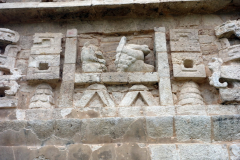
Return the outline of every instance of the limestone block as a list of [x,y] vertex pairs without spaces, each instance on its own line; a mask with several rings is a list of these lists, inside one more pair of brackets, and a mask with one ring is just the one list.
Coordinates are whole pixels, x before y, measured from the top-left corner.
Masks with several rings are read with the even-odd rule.
[[134,73],[128,73],[129,79],[130,80],[128,80],[131,85],[132,82],[132,84],[136,83],[134,84],[139,83],[155,83],[159,81],[159,76],[157,72],[142,73],[138,73],[136,72]]
[[101,80],[103,83],[110,84],[121,84],[128,83],[128,73],[120,72],[108,72],[106,73],[102,73],[101,76]]
[[236,106],[232,105],[207,105],[206,108],[207,106],[207,111],[209,115],[230,115],[239,114],[239,112]]
[[67,38],[72,38],[77,37],[77,33],[78,35],[77,30],[78,29],[68,29],[66,35]]
[[13,150],[11,146],[6,147],[4,146],[0,146],[0,156],[2,160],[14,159],[14,155]]
[[69,139],[73,137],[76,133],[80,132],[81,124],[82,123],[81,120],[77,119],[58,119],[60,120],[56,120],[55,129],[55,136],[62,138]]
[[73,144],[69,146],[68,153],[68,160],[78,160],[76,159],[82,160],[80,159],[85,160],[90,160],[90,155],[91,157],[92,152],[91,148],[87,145],[79,144]]
[[105,72],[107,71],[106,62],[104,58],[103,54],[97,46],[90,44],[90,42],[86,42],[83,47],[81,52],[81,56],[82,68],[83,72],[88,73],[98,73]]
[[[51,67],[58,67],[60,63],[60,55],[30,55],[29,59],[29,63],[28,67],[35,68],[39,70],[47,70]],[[47,63],[47,65],[44,69],[44,66],[40,66],[44,64],[43,63]]]
[[173,138],[173,117],[171,116],[164,116],[162,117],[146,117],[146,122],[147,134],[150,138],[157,139],[171,139],[172,136]]
[[79,100],[75,102],[75,106],[78,107],[82,108],[87,107],[87,106],[94,97],[95,96],[97,96],[99,98],[99,102],[97,103],[101,103],[104,107],[115,107],[115,103],[114,102],[110,96],[108,92],[106,87],[104,85],[100,84],[92,84],[94,85],[90,85],[84,92],[83,95],[80,100]]
[[171,29],[170,32],[170,41],[171,51],[174,52],[183,52],[181,51],[188,52],[192,52],[194,51],[199,52],[201,51],[199,41],[198,34],[198,30],[196,29]]
[[230,153],[230,160],[239,160],[240,156],[240,144],[234,144],[230,145],[229,149]]
[[214,137],[213,137],[215,141],[232,141],[239,140],[240,138],[240,127],[239,129],[240,116],[238,115],[221,115],[217,116],[212,116],[213,129],[213,133]]
[[38,85],[35,90],[33,97],[31,98],[29,108],[42,108],[49,109],[53,108],[54,103],[55,104],[54,100],[53,96],[54,98],[53,90],[52,92],[52,87],[49,85],[45,83]]
[[170,79],[170,71],[168,59],[168,55],[167,52],[158,52],[156,53],[157,61],[157,71],[159,75],[159,77],[169,77]]
[[189,159],[200,160],[206,159],[211,160],[228,160],[228,153],[226,145],[216,144],[179,144],[178,146],[179,152],[179,156],[181,160],[185,160]]
[[66,38],[65,51],[64,63],[66,64],[67,63],[74,64],[76,63],[77,55],[77,38]]
[[63,81],[60,88],[60,98],[61,96],[59,107],[68,108],[73,106],[73,99],[74,87],[74,83],[71,81]]
[[221,96],[221,99],[223,103],[228,102],[239,102],[240,100],[240,89],[239,91],[240,87],[239,89],[238,85],[239,87],[239,83],[237,82],[232,84],[235,86],[232,88],[221,88],[220,87],[219,92]]
[[159,83],[159,90],[160,100],[160,104],[164,106],[169,105],[173,105],[173,100],[171,88],[171,83],[169,78],[160,78]]
[[17,58],[20,59],[24,59],[28,60],[30,55],[30,50],[21,50],[19,53]]
[[40,55],[44,54],[46,55],[50,55],[54,54],[59,55],[62,50],[61,45],[61,41],[63,36],[62,33],[35,33],[33,40],[33,45],[31,49],[31,55]]
[[149,106],[151,107],[147,107],[145,108],[146,112],[146,116],[166,116],[175,115],[175,106]]
[[204,105],[185,105],[183,106],[176,106],[177,114],[178,115],[207,115],[207,113],[205,109],[206,106]]
[[134,117],[143,116],[144,114],[142,110],[142,107],[119,107],[118,110],[118,116],[121,117]]
[[117,147],[116,150],[116,160],[124,160],[122,159],[131,160],[135,159],[138,160],[150,160],[150,155],[149,157],[148,151],[146,147],[141,147],[139,144],[135,143],[128,143],[130,144],[125,143],[123,144],[122,145]]
[[148,146],[148,147],[150,151],[151,160],[179,160],[178,152],[175,144],[171,144],[155,145],[152,144]]
[[9,29],[5,28],[0,28],[0,36],[1,34],[0,39],[0,44],[12,44],[10,43],[16,44],[14,43],[18,42],[19,38],[20,38],[19,33]]
[[54,110],[52,109],[42,109],[36,108],[38,109],[31,109],[25,110],[25,115],[24,119],[27,120],[31,121],[36,120],[52,120],[53,118],[53,114]]
[[72,81],[74,84],[75,74],[75,64],[64,64],[63,68],[63,72],[62,79],[64,81]]
[[85,73],[77,74],[76,72],[75,77],[75,83],[78,84],[88,84],[97,83],[101,82],[100,76],[102,75],[98,73]]
[[154,31],[155,29],[154,40],[154,48],[155,52],[167,52],[166,39],[165,27],[161,27],[157,28],[155,26]]
[[118,108],[114,107],[104,107],[101,109],[101,113],[102,117],[117,117],[117,114]]
[[116,66],[118,72],[153,72],[154,70],[154,66],[144,63],[144,57],[148,55],[150,52],[150,50],[148,46],[146,45],[128,44],[127,45],[127,41],[126,37],[122,37],[116,50],[117,54],[116,55],[115,62],[114,62]]
[[210,117],[206,116],[176,116],[175,119],[175,121],[176,135],[179,142],[211,142],[211,121]]
[[205,78],[206,76],[205,67],[203,63],[202,54],[200,53],[171,53],[172,57],[173,69],[174,77],[181,79],[190,79]]

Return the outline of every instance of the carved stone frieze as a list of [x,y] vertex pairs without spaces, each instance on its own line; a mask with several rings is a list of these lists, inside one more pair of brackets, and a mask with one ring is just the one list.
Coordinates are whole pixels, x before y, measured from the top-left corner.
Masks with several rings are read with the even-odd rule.
[[13,44],[17,43],[19,39],[20,38],[19,33],[9,29],[5,28],[0,28],[0,45]]

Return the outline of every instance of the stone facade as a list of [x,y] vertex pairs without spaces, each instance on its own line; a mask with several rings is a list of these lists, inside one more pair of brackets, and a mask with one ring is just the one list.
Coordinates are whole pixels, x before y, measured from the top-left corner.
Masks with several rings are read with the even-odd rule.
[[0,160],[78,160],[177,160],[194,159],[205,160],[240,160],[240,70],[239,59],[240,39],[239,2],[235,0],[188,0],[184,1],[174,0],[159,1],[155,0],[117,1],[106,0],[66,1],[56,0],[50,1],[30,0],[26,1],[0,0],[1,4],[0,11]]

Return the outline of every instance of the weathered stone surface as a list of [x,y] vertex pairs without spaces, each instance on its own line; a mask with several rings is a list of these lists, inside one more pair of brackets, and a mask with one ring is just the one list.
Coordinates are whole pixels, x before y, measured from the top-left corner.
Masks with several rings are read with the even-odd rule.
[[237,106],[231,105],[207,105],[206,108],[207,106],[207,111],[209,115],[232,115],[239,114],[239,112]]
[[0,39],[0,43],[4,43],[2,44],[6,43],[9,44],[18,42],[18,41],[20,37],[19,33],[15,31],[5,28],[0,28],[0,36],[1,34]]
[[112,72],[107,72],[109,73],[102,73],[101,76],[101,80],[103,83],[112,84],[121,84],[128,83],[128,74],[123,72],[116,73]]
[[173,106],[152,106],[150,107],[146,107],[146,116],[166,116],[175,115],[175,107]]
[[14,158],[14,153],[12,147],[4,147],[0,146],[0,154],[1,160],[13,160]]
[[211,142],[211,121],[210,117],[206,116],[176,116],[175,119],[176,136],[178,141],[181,142]]
[[74,64],[76,63],[77,55],[77,38],[66,38],[65,51],[64,64]]
[[213,139],[216,141],[232,141],[239,140],[240,138],[240,133],[239,135],[240,130],[239,125],[240,120],[240,116],[238,115],[221,115],[219,116],[212,116],[213,130]]
[[145,148],[140,147],[138,144],[134,143],[128,143],[130,144],[125,144],[121,145],[116,148],[116,160],[128,159],[135,160],[150,160],[150,157],[148,153],[148,150]]
[[176,106],[177,114],[178,115],[207,115],[206,108],[205,110],[206,106],[204,105],[186,105],[184,106]]
[[133,83],[131,84],[142,83],[157,83],[159,79],[158,74],[157,72],[152,72],[148,73],[128,73],[129,78],[129,82],[130,84]]
[[100,148],[92,152],[92,159],[101,160],[111,160],[116,158],[115,146],[112,144],[106,144],[104,145]]
[[183,145],[178,145],[179,152],[179,156],[181,160],[194,159],[198,160],[202,159],[217,160],[228,160],[228,153],[227,148],[225,145],[221,145],[217,144],[216,145],[202,144],[181,144]]
[[175,144],[167,144],[163,145],[150,145],[148,146],[150,151],[151,159],[152,160],[178,160],[179,158],[176,146]]
[[75,64],[64,64],[63,71],[63,73],[62,78],[63,76],[62,80],[65,81],[73,81],[74,83],[75,73]]
[[68,139],[66,138],[72,138],[76,133],[80,132],[81,127],[82,123],[79,119],[68,119],[64,120],[56,120],[55,132],[55,136],[62,138]]
[[[166,141],[166,142],[170,140],[173,135],[173,117],[171,116],[166,116],[162,117],[146,117],[146,122],[147,134],[150,138],[159,140]],[[151,143],[151,140],[150,141]]]
[[102,76],[98,73],[83,73],[79,74],[75,74],[75,83],[80,84],[86,84],[99,83],[101,81],[100,76]]
[[118,110],[118,116],[121,117],[132,117],[143,116],[144,114],[142,110],[142,107],[119,107]]
[[60,102],[59,107],[63,108],[67,108],[72,107],[73,103],[74,86],[74,82],[72,81],[63,81],[61,85],[60,92],[60,96],[61,98],[59,102]]
[[160,104],[164,106],[171,105],[173,105],[173,100],[171,88],[171,83],[169,78],[160,78],[159,83],[159,90],[160,100]]
[[90,160],[92,152],[91,148],[89,146],[81,144],[77,144],[73,145],[70,145],[68,151],[69,149],[68,154],[68,160],[80,160],[78,159],[86,160]]
[[190,52],[194,51],[199,52],[201,51],[199,41],[198,34],[198,30],[194,29],[171,29],[170,32],[170,39],[171,51],[174,52],[178,52],[185,51]]
[[240,145],[238,144],[232,144],[232,146],[231,144],[229,148],[230,154],[230,160],[238,160],[240,157]]
[[38,137],[39,139],[44,140],[50,137],[54,134],[54,128],[55,122],[54,120],[48,121],[42,121],[37,120],[33,121],[29,121],[27,127],[33,131]]

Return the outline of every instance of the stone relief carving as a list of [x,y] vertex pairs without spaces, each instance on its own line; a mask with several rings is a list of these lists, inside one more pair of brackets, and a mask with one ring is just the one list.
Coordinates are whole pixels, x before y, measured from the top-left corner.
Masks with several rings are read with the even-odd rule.
[[17,54],[21,49],[21,47],[16,45],[10,45],[16,43],[19,39],[19,34],[16,32],[8,29],[2,28],[0,28],[0,44],[1,52],[5,51],[4,52],[4,53],[0,55],[0,96],[1,94],[0,103],[0,107],[16,107],[17,105],[17,99],[15,98],[15,94],[16,94],[19,87],[17,80],[18,80],[22,77],[21,75],[21,71],[16,68],[15,69],[15,64],[17,56]]
[[0,28],[0,44],[14,44],[18,42],[19,38],[20,38],[19,33],[9,29],[5,28]]
[[88,42],[86,42],[83,47],[81,53],[82,68],[83,72],[88,73],[98,73],[105,72],[107,71],[107,67],[104,65],[106,65],[106,61],[105,61],[102,53],[97,46],[93,45]]
[[171,52],[172,57],[173,69],[174,77],[178,78],[179,79],[187,79],[191,78],[192,79],[201,78],[205,78],[206,76],[205,67],[203,63],[202,55],[199,42],[198,31],[197,29],[174,29],[170,30],[170,43],[172,54]]
[[179,93],[179,98],[178,105],[204,105],[203,99],[199,90],[199,88],[198,84],[192,81],[188,81],[190,82],[185,82],[181,88],[180,95]]
[[154,66],[144,63],[144,57],[150,53],[150,50],[148,46],[146,45],[127,44],[126,45],[127,41],[126,37],[122,37],[116,50],[117,53],[116,56],[115,64],[118,72],[153,72],[154,70]]
[[149,106],[156,106],[157,104],[155,100],[154,99],[153,95],[149,92],[147,87],[143,85],[136,85],[132,86],[129,90],[129,91],[124,97],[120,103],[119,106],[125,107],[132,106],[135,101],[136,101],[139,96],[141,96],[145,104]]
[[54,102],[54,97],[53,99],[54,93],[53,95],[52,87],[48,84],[45,83],[38,85],[35,90],[33,97],[31,98],[29,108],[33,109],[34,108],[42,108],[49,109],[53,108]]
[[235,102],[239,102],[240,100],[240,91],[239,93],[240,85],[240,65],[239,61],[240,55],[240,45],[235,45],[231,46],[229,41],[227,38],[234,34],[237,38],[240,38],[240,22],[238,21],[228,21],[223,24],[215,28],[215,32],[217,37],[219,38],[220,44],[219,58],[213,58],[211,62],[208,63],[209,68],[212,72],[212,76],[209,77],[210,82],[210,86],[211,85],[215,87],[220,89],[219,90],[222,100],[222,102],[229,102],[227,103]]
[[94,84],[87,87],[87,88],[83,94],[83,95],[80,100],[75,102],[75,106],[83,108],[87,106],[94,97],[95,95],[99,97],[100,101],[103,105],[103,106],[108,107],[115,107],[115,103],[114,102],[110,96],[108,92],[106,87],[104,85],[100,84]]
[[61,40],[63,35],[60,33],[36,33],[34,36],[33,43],[34,43],[31,49],[31,53],[29,59],[29,63],[27,75],[27,79],[30,80],[58,80],[60,77],[60,52],[62,51],[61,44]]

